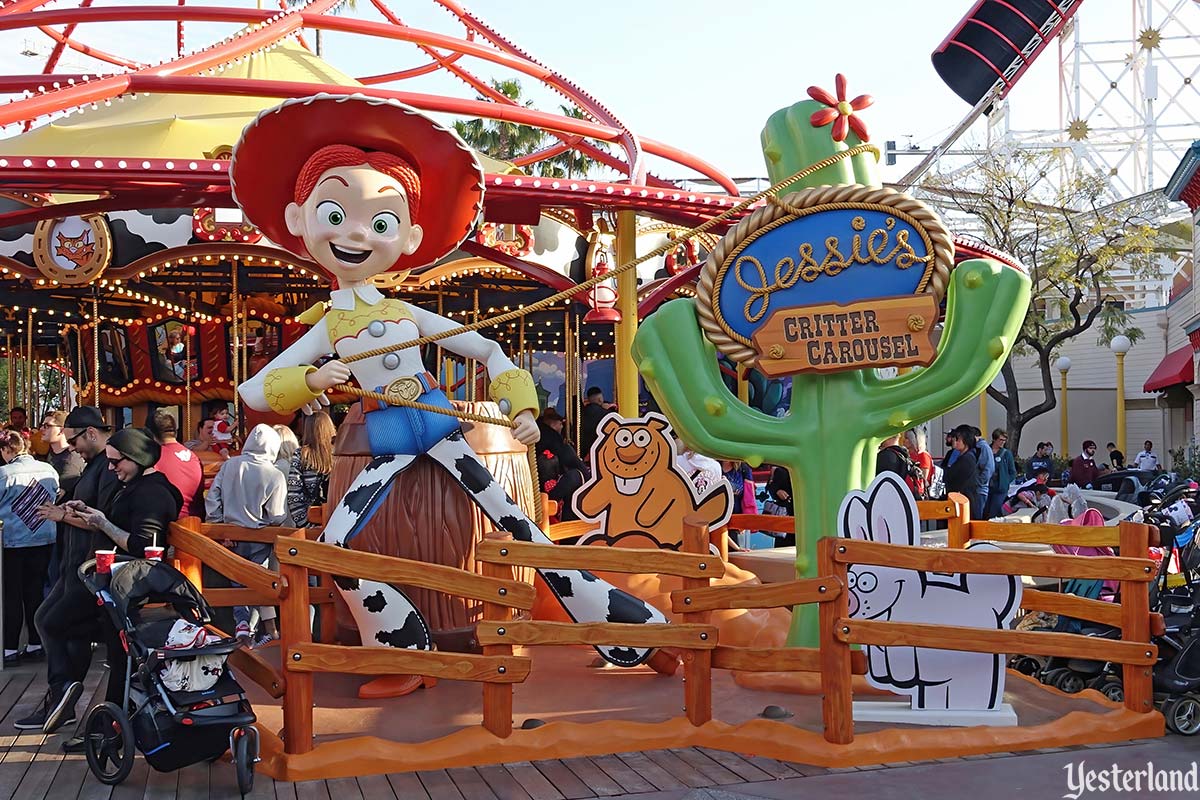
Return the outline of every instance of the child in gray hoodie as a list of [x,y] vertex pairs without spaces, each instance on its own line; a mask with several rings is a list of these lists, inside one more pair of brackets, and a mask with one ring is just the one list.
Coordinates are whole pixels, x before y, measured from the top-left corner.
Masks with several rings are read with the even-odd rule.
[[[287,524],[287,481],[275,466],[281,441],[279,434],[270,426],[261,423],[252,429],[240,454],[223,463],[206,496],[207,522],[224,523],[254,529]],[[254,542],[238,542],[232,549],[240,556],[260,565],[268,559],[272,551],[271,544]],[[234,607],[236,637],[249,639],[251,635],[251,608],[244,606]],[[265,638],[276,638],[274,608],[260,608]]]

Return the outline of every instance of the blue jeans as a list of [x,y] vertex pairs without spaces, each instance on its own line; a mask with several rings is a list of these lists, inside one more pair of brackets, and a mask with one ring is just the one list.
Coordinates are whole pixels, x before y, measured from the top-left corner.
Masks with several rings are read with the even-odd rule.
[[[365,422],[372,455],[419,455],[425,453],[437,443],[462,426],[455,416],[398,406],[389,406],[365,414]],[[444,393],[435,389],[424,393],[417,398],[419,402],[448,409],[454,408]]]
[[[233,549],[236,554],[253,563],[260,565],[267,560],[272,551],[272,545],[258,542],[237,542]],[[248,626],[251,620],[252,612],[251,606],[236,606],[233,610],[235,622],[239,626],[244,623]],[[232,587],[241,588],[241,584],[233,582]]]
[[984,520],[988,518],[987,516],[989,495],[989,489],[985,488],[978,491],[976,497],[972,503],[971,510],[971,518],[977,520]]

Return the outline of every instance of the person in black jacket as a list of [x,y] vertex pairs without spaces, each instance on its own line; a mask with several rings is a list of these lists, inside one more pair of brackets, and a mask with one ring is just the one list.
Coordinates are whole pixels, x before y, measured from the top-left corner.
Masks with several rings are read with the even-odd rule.
[[604,402],[604,392],[598,387],[594,386],[587,389],[586,401],[581,410],[580,425],[580,454],[589,455],[593,444],[598,436],[599,425],[602,419],[611,411],[617,410],[614,404]]
[[[122,485],[113,499],[107,512],[89,506],[79,501],[71,501],[66,505],[82,520],[83,526],[103,534],[105,549],[115,546],[119,554],[142,558],[146,547],[165,544],[169,524],[177,519],[183,503],[182,495],[163,474],[153,469],[162,454],[160,446],[147,429],[127,427],[110,437],[106,447],[107,463]],[[117,630],[105,616],[101,616],[108,651],[109,675],[106,699],[120,706],[123,702],[126,667],[125,651]],[[73,745],[80,746],[81,739]]]
[[[785,467],[775,467],[766,488],[768,499],[772,501],[788,516],[794,516],[794,499],[792,495],[792,489],[790,473]],[[775,537],[775,547],[787,547],[796,545],[795,534],[791,533]]]
[[953,431],[952,449],[959,454],[943,474],[947,493],[957,492],[966,496],[971,503],[977,502],[979,478],[975,453],[976,439],[972,432],[961,426]]
[[561,504],[559,519],[565,521],[578,519],[571,505],[572,498],[584,482],[585,465],[563,434],[565,420],[552,406],[544,411],[538,421],[541,437],[537,445],[539,478],[542,490],[552,499]]
[[[92,658],[91,643],[97,624],[98,615],[95,600],[76,575],[79,566],[93,557],[94,550],[100,546],[95,532],[83,526],[83,521],[64,504],[39,507],[39,514],[58,523],[62,542],[59,552],[59,569],[56,581],[35,615],[35,621],[46,653],[48,689],[42,703],[29,715],[15,721],[14,727],[21,730],[52,730],[75,721],[75,708]],[[63,423],[68,445],[88,463],[68,498],[90,507],[107,508],[120,484],[105,455],[110,429],[97,407],[82,406],[73,410]]]

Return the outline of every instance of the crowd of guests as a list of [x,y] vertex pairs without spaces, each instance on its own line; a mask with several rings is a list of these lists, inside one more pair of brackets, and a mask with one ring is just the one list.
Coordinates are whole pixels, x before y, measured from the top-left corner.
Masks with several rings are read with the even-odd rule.
[[[76,710],[95,644],[106,643],[109,655],[108,701],[121,702],[126,667],[119,635],[78,578],[78,569],[100,550],[115,550],[117,554],[143,558],[147,547],[165,545],[169,523],[189,515],[251,528],[309,525],[309,507],[324,503],[333,462],[334,423],[325,411],[297,418],[296,427],[256,425],[236,452],[234,437],[223,441],[222,432],[229,433],[227,409],[217,409],[198,424],[195,439],[181,444],[176,416],[163,408],[151,415],[145,426],[116,430],[98,408],[83,405],[69,412],[48,412],[33,436],[23,409],[13,408],[0,437],[0,520],[3,524],[3,630],[5,666],[34,661],[46,663],[48,690],[34,711],[13,723],[18,729],[51,732],[76,721]],[[277,636],[273,608],[234,610],[237,636],[251,641],[256,615],[260,643]],[[264,564],[271,556],[268,544],[227,542],[240,556]],[[68,751],[82,750],[82,739],[76,737],[63,744]]]
[[[0,520],[3,524],[3,632],[5,665],[45,660],[49,689],[36,710],[14,723],[18,729],[51,732],[74,722],[94,643],[106,643],[109,654],[123,652],[119,637],[76,574],[99,548],[141,558],[148,546],[165,544],[169,523],[189,515],[249,528],[309,526],[309,510],[326,502],[337,427],[327,412],[297,416],[292,426],[257,424],[237,447],[227,408],[219,407],[198,422],[194,439],[180,443],[178,421],[167,409],[155,412],[144,427],[115,430],[99,409],[85,406],[47,413],[36,430],[30,430],[24,409],[13,408],[0,437]],[[947,450],[939,470],[927,449],[921,429],[910,430],[881,444],[876,467],[900,474],[919,499],[958,491],[971,499],[972,518],[985,519],[1038,503],[1054,464],[1049,442],[1039,443],[1021,482],[1003,429],[992,431],[990,444],[971,425],[960,425],[946,435]],[[580,449],[570,440],[568,421],[553,407],[539,417],[538,467],[542,490],[559,503],[559,520],[575,519],[571,499],[589,476],[588,457],[603,417],[615,409],[594,386],[580,412]],[[677,442],[679,464],[702,491],[716,481],[727,480],[733,489],[736,511],[793,516],[796,511],[787,469],[774,467],[761,490],[750,467],[740,462],[717,462]],[[273,607],[234,609],[235,635],[260,644],[278,636]],[[1086,487],[1109,467],[1095,464],[1096,442],[1088,440],[1070,464],[1070,481]],[[225,543],[246,560],[270,565],[271,546],[259,542]],[[125,661],[111,656],[107,699],[121,702]],[[1160,469],[1151,441],[1132,460],[1139,469]],[[1109,462],[1122,467],[1125,457],[1110,443]],[[64,744],[69,751],[83,748],[78,736]],[[794,537],[778,536],[776,546],[794,545]]]

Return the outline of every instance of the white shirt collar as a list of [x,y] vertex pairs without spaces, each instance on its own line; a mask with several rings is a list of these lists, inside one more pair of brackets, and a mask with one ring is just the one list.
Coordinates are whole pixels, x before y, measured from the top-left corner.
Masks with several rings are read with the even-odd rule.
[[333,290],[330,295],[333,309],[350,311],[354,309],[355,301],[355,295],[369,305],[374,305],[386,298],[374,285],[364,284],[355,287]]

